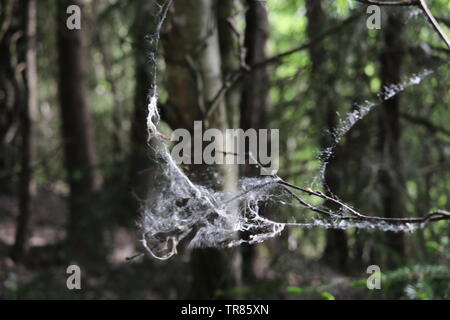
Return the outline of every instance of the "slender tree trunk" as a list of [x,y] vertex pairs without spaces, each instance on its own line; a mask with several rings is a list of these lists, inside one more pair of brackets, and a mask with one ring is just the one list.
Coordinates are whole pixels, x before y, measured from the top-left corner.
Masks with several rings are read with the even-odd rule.
[[[379,122],[379,142],[378,149],[382,158],[382,167],[379,173],[380,191],[384,217],[404,217],[405,213],[405,185],[402,169],[400,112],[400,95],[396,96],[388,100],[383,101],[383,107],[381,108]],[[403,20],[400,16],[388,13],[387,21],[383,27],[383,46],[380,58],[380,75],[383,86],[391,84],[398,84],[401,80],[401,70],[404,53],[404,47],[402,38],[403,32]],[[387,247],[391,250],[387,264],[390,268],[398,266],[402,261],[405,255],[404,233],[388,233],[386,236]]]
[[[218,31],[221,59],[221,64],[222,82],[225,83],[237,72],[241,69],[243,60],[242,41],[243,38],[238,29],[238,23],[240,19],[244,19],[243,9],[239,0],[231,0],[229,1],[218,1],[217,8]],[[236,85],[229,88],[224,97],[226,113],[227,128],[238,128],[240,123],[240,112],[242,93],[241,87]],[[236,192],[239,178],[239,166],[235,164],[222,165],[224,186],[223,189],[227,194],[232,194]],[[241,248],[235,248],[230,258],[233,277],[236,285],[242,285],[242,257]],[[229,212],[233,214],[239,214],[239,203],[235,203],[234,205],[229,207]],[[225,150],[232,152],[230,145],[226,145]]]
[[[269,85],[269,74],[267,68],[258,68],[246,76],[244,80],[241,107],[241,125],[242,129],[246,130],[251,128],[256,129],[263,129],[267,128],[269,123],[268,119],[271,109],[268,97]],[[269,34],[269,25],[267,13],[263,4],[257,1],[247,0],[245,39],[244,46],[246,50],[246,54],[245,61],[247,65],[253,65],[266,59],[266,47]],[[243,276],[245,281],[250,282],[255,281],[254,268],[254,262],[256,254],[256,246],[242,246],[243,260]],[[246,176],[253,176],[258,175],[259,169],[252,165],[245,166],[243,174]]]
[[[368,186],[372,180],[374,174],[370,165],[365,159],[373,154],[374,146],[374,136],[372,133],[378,124],[366,119],[357,123],[346,136],[342,154],[346,156],[344,170],[346,178],[349,179],[345,185],[345,190],[347,199],[351,200],[353,205],[358,208],[363,212],[373,212],[373,199],[367,194],[370,192],[361,192],[361,190],[367,190]],[[351,254],[351,262],[349,265],[350,272],[354,272],[358,274],[372,264],[375,259],[373,256],[373,236],[369,233],[358,231],[353,234],[353,244],[349,249],[349,257]],[[367,63],[367,59],[365,54],[359,54],[355,59],[353,66],[354,70],[359,70],[358,74],[354,82],[354,101],[364,101],[369,80],[365,74],[364,69]],[[375,50],[372,48],[365,49],[365,44],[359,42],[356,48],[351,50],[366,51]],[[357,37],[367,37],[367,31]]]
[[[250,73],[244,80],[244,84],[241,108],[241,124],[244,129],[253,128],[258,129],[267,127],[269,123],[269,116],[271,111],[271,107],[268,96],[269,84],[269,74],[267,68],[259,68]],[[269,33],[269,25],[267,13],[264,5],[257,1],[247,0],[245,39],[244,45],[246,49],[246,65],[252,65],[267,59],[266,48]],[[248,170],[253,167],[247,167]]]
[[62,135],[64,142],[65,163],[67,172],[67,177],[70,188],[69,205],[69,217],[67,238],[69,259],[95,261],[103,258],[104,250],[102,227],[99,214],[95,209],[92,201],[99,186],[99,181],[95,172],[96,154],[93,125],[89,109],[87,81],[88,81],[88,55],[86,42],[87,36],[84,24],[80,30],[69,30],[66,26],[67,15],[66,10],[68,6],[74,4],[79,6],[83,17],[84,1],[80,0],[75,1],[65,0],[58,2],[58,41],[59,63],[59,80],[58,87],[62,121]]
[[32,181],[32,165],[34,157],[33,129],[34,123],[34,116],[37,109],[37,76],[36,53],[36,33],[37,15],[36,0],[22,0],[20,3],[23,14],[23,23],[24,37],[22,42],[24,49],[24,59],[26,67],[23,73],[23,78],[24,88],[20,106],[20,124],[21,146],[21,168],[19,180],[19,214],[15,239],[15,243],[12,252],[12,256],[15,260],[19,260],[22,256],[25,250],[28,231],[29,227],[30,205],[35,188]]
[[[134,75],[135,79],[134,98],[134,106],[132,116],[130,143],[129,166],[129,186],[132,191],[133,197],[127,200],[131,200],[130,206],[134,208],[133,212],[138,212],[137,202],[136,198],[144,200],[152,185],[151,180],[152,173],[151,149],[148,145],[147,138],[147,130],[146,123],[149,88],[152,79],[149,71],[151,66],[148,60],[148,49],[146,35],[154,33],[154,19],[151,15],[154,5],[154,1],[147,1],[144,3],[136,1],[134,4],[134,21],[131,30],[132,41],[134,56]],[[131,222],[135,223],[137,217],[133,215],[132,219],[127,218],[127,224]],[[125,216],[129,217],[129,213]]]
[[[242,42],[243,36],[238,29],[239,20],[244,18],[240,0],[230,0],[228,1],[218,1],[218,27],[221,53],[223,82],[229,81],[230,77],[240,70],[243,57]],[[240,111],[242,95],[242,89],[237,85],[228,89],[225,95],[228,125],[232,128],[238,128],[240,125]]]
[[[333,98],[334,77],[326,68],[326,60],[330,59],[327,55],[328,51],[322,42],[310,48],[310,55],[312,63],[312,74],[311,81],[316,93],[316,122],[318,125],[318,130],[325,128],[331,131],[335,128],[337,121],[336,117],[337,107]],[[337,269],[343,271],[347,270],[348,251],[347,238],[345,231],[341,230],[328,230],[327,233],[326,245],[323,257],[324,262]],[[323,31],[327,19],[322,7],[322,0],[307,0],[308,34],[310,39],[314,38]],[[332,164],[328,166],[325,176],[325,183],[332,192],[338,194],[339,192],[339,173],[340,169],[339,161],[339,157],[335,157]],[[322,149],[329,147],[331,143],[328,137],[321,135],[319,143]],[[327,205],[332,207],[332,203]],[[334,63],[339,63],[335,60]]]
[[0,0],[1,9],[0,12],[0,85],[0,192],[4,194],[14,195],[15,187],[16,169],[15,164],[19,161],[17,151],[19,148],[18,143],[20,100],[23,95],[20,85],[21,81],[21,72],[18,71],[18,65],[23,62],[17,55],[20,50],[18,48],[17,33],[23,31],[20,20],[14,19],[15,16],[21,16],[21,10],[18,2],[14,0]]
[[[221,66],[222,62],[219,42],[217,12],[218,1],[204,0],[188,0],[184,1],[175,1],[170,17],[170,22],[167,33],[164,38],[165,59],[168,67],[167,71],[169,100],[167,104],[168,110],[162,111],[172,128],[184,128],[193,131],[194,120],[205,120],[205,128],[216,128],[223,131],[228,127],[225,101],[220,100],[215,110],[208,119],[203,119],[206,109],[219,91],[223,85]],[[234,262],[235,249],[231,249],[224,252],[214,248],[194,249],[191,254],[192,284],[189,296],[197,298],[214,298],[219,290],[225,290],[236,283],[238,276],[235,271]],[[193,165],[190,169],[191,176],[201,180],[205,177],[207,171],[203,165]],[[226,168],[219,165],[218,169],[221,177],[225,177]]]

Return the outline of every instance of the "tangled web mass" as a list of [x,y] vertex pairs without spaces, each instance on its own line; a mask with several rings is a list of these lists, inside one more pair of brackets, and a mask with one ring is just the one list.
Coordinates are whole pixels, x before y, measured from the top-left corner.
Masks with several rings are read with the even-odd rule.
[[[142,203],[142,217],[139,223],[142,233],[141,241],[144,247],[154,258],[165,260],[177,253],[177,245],[184,239],[190,248],[209,247],[233,247],[245,243],[254,244],[279,235],[286,226],[335,228],[344,229],[352,227],[374,230],[395,231],[410,231],[421,225],[403,224],[392,224],[382,221],[353,220],[348,218],[357,215],[356,211],[333,195],[340,207],[334,211],[324,206],[315,206],[281,183],[282,179],[277,176],[268,176],[240,179],[234,192],[225,192],[203,184],[194,183],[171,156],[168,145],[156,128],[159,120],[156,94],[150,98],[147,122],[149,137],[153,141],[151,147],[159,167],[153,180],[155,185],[148,199]],[[378,103],[366,102],[357,109],[347,114],[340,122],[338,127],[332,134],[336,143],[325,150],[326,157],[321,157],[323,164],[320,175],[322,185],[326,164],[333,152],[334,147],[356,122],[362,120]],[[277,222],[264,217],[273,216],[269,211],[274,205],[288,205],[303,209],[301,222]],[[399,85],[387,87],[380,100],[389,99],[407,87],[419,83],[422,78],[429,76],[432,72],[426,71]],[[265,206],[264,215],[260,214]],[[324,211],[328,215],[320,215]]]

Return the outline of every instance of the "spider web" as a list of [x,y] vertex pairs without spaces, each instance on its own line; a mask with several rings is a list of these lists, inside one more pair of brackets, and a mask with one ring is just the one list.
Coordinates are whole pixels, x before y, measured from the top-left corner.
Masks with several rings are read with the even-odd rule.
[[[238,181],[236,191],[226,192],[208,187],[207,183],[201,184],[193,182],[171,156],[168,144],[158,129],[160,119],[158,109],[158,96],[156,84],[157,50],[161,27],[171,2],[169,1],[162,5],[156,4],[159,11],[154,34],[147,37],[152,46],[150,57],[153,78],[149,98],[147,122],[149,144],[159,167],[154,180],[157,181],[151,193],[141,206],[142,215],[138,224],[142,233],[141,242],[146,251],[156,259],[165,260],[176,254],[178,244],[184,240],[189,248],[211,247],[228,248],[240,245],[244,243],[255,244],[277,236],[287,227],[295,227],[310,228],[314,227],[344,229],[353,228],[401,232],[413,230],[423,224],[399,224],[376,220],[350,219],[360,214],[350,206],[339,200],[335,195],[330,196],[341,205],[334,211],[323,206],[315,206],[282,183],[282,179],[277,176],[242,178]],[[366,101],[341,118],[336,128],[330,134],[334,143],[321,152],[320,159],[322,163],[317,178],[320,184],[325,187],[324,178],[328,163],[338,143],[351,129],[355,124],[363,119],[384,100],[390,99],[410,86],[416,85],[434,73],[428,69],[411,76],[404,82],[387,86],[379,93],[380,102]],[[267,209],[269,203],[269,208],[280,206],[292,206],[303,210],[299,221],[291,222],[274,221],[260,214],[263,206]],[[325,195],[318,192],[307,189],[303,191],[312,195]]]

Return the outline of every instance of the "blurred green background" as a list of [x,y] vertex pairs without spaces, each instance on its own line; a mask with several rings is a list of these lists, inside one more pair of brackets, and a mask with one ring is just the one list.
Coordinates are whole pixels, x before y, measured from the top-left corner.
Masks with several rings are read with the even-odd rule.
[[[330,133],[348,113],[369,101],[377,105],[340,140],[328,165],[325,180],[333,193],[365,214],[389,217],[422,217],[434,209],[450,210],[450,93],[449,50],[417,7],[381,8],[381,30],[368,30],[366,6],[350,0],[219,0],[175,0],[163,27],[156,57],[153,34],[163,2],[137,0],[65,1],[43,0],[0,0],[0,299],[160,299],[201,298],[312,299],[449,299],[450,289],[449,222],[441,221],[409,234],[372,231],[287,228],[280,237],[253,246],[216,250],[189,250],[180,244],[177,256],[162,262],[146,256],[128,262],[124,259],[142,251],[137,226],[140,202],[152,192],[151,171],[157,170],[146,142],[146,107],[153,74],[152,61],[157,65],[162,130],[166,133],[180,127],[189,128],[217,93],[217,85],[232,81],[218,108],[228,117],[215,123],[224,127],[280,128],[280,176],[289,182],[306,187],[320,175],[320,151],[334,142]],[[263,213],[278,221],[290,221],[309,213],[290,206],[272,207],[269,203]],[[450,3],[446,0],[433,0],[428,4],[446,33],[450,34]],[[73,3],[81,7],[82,30],[65,30],[66,8]],[[392,99],[382,100],[378,95],[386,85],[406,83],[427,72],[420,83],[408,86]],[[68,264],[79,264],[82,271],[82,290],[69,291],[66,286]],[[366,289],[367,266],[379,265],[382,273],[382,290]],[[246,63],[250,67],[293,48],[299,49],[233,80]],[[240,176],[254,175],[252,168],[242,168]],[[220,54],[208,58],[206,51]]]

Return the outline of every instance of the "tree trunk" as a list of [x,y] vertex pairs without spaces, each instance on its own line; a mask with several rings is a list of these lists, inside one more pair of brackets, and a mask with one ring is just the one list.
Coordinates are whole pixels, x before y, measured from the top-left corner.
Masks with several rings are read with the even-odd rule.
[[[229,81],[235,73],[239,71],[241,67],[241,59],[246,58],[241,56],[242,52],[241,48],[242,36],[237,28],[239,21],[244,18],[239,0],[230,0],[228,1],[218,1],[218,26],[220,46],[222,65],[222,74],[223,82]],[[240,111],[242,91],[240,86],[236,85],[228,89],[225,96],[228,124],[230,128],[239,128],[240,124]]]
[[[231,0],[229,1],[218,1],[217,8],[218,30],[221,59],[222,82],[225,83],[231,79],[235,74],[241,70],[242,57],[242,38],[238,28],[239,21],[244,18],[243,9],[239,0]],[[241,115],[240,112],[242,93],[241,87],[237,85],[230,87],[225,94],[224,98],[225,102],[227,128],[239,128]],[[224,184],[223,189],[226,193],[231,194],[237,192],[237,188],[239,177],[239,166],[235,164],[222,165],[223,177]],[[233,283],[236,285],[242,285],[242,252],[241,248],[234,248],[230,254]],[[239,203],[236,203],[229,207],[229,212],[236,215],[239,214]],[[230,152],[235,151],[228,145],[224,148]]]
[[[268,97],[269,85],[269,74],[266,68],[258,68],[247,75],[244,79],[241,106],[241,128],[245,130],[252,128],[255,129],[266,129],[269,124],[268,119],[271,109]],[[269,25],[267,13],[263,4],[257,1],[247,0],[245,39],[244,45],[246,52],[245,63],[248,65],[253,65],[266,59],[266,46],[269,33]],[[255,280],[254,269],[254,262],[256,254],[256,246],[242,246],[243,262],[243,277],[246,282],[252,282]],[[259,174],[259,169],[253,165],[248,165],[244,167],[244,176],[255,176]]]
[[[336,114],[337,108],[333,91],[335,79],[326,66],[329,52],[325,46],[323,41],[310,48],[310,55],[312,63],[312,70],[311,83],[316,93],[316,121],[319,132],[325,128],[329,130],[333,130],[337,124]],[[345,231],[341,230],[327,230],[326,245],[322,260],[328,265],[341,271],[347,271],[348,252],[347,237]],[[325,13],[323,10],[321,0],[307,0],[307,7],[308,26],[307,30],[310,39],[317,37],[325,28],[327,21]],[[339,192],[339,176],[340,166],[339,157],[335,156],[332,163],[329,165],[325,174],[325,183],[332,192],[338,194]],[[322,149],[329,147],[332,142],[329,137],[320,134],[320,139],[319,144]],[[333,204],[327,203],[332,208]],[[335,60],[334,63],[339,63]]]
[[80,30],[69,30],[66,26],[67,15],[66,10],[69,5],[78,5],[81,9],[83,22],[83,15],[84,1],[80,0],[75,1],[66,0],[58,2],[58,41],[59,63],[59,78],[58,89],[62,120],[62,134],[64,145],[65,164],[67,172],[67,177],[70,188],[69,205],[69,215],[67,239],[68,243],[68,258],[78,260],[95,261],[104,257],[102,229],[99,212],[92,205],[93,197],[98,189],[99,181],[95,172],[96,154],[94,134],[91,116],[89,110],[87,80],[88,82],[88,55],[86,43],[87,35],[87,29],[83,24]]
[[32,165],[34,158],[33,128],[34,124],[34,116],[37,109],[37,76],[36,53],[36,27],[37,21],[36,0],[22,0],[20,4],[23,15],[23,23],[24,37],[22,42],[24,50],[24,59],[26,66],[23,75],[24,90],[21,98],[20,109],[21,160],[21,165],[19,181],[19,214],[15,239],[15,243],[12,252],[12,257],[16,260],[21,259],[25,249],[29,226],[30,204],[35,187],[32,182]]
[[21,110],[20,106],[23,93],[22,77],[18,67],[20,63],[24,62],[23,57],[19,57],[18,53],[22,51],[18,49],[17,32],[23,32],[22,19],[15,19],[15,17],[22,17],[21,13],[21,9],[18,2],[14,0],[0,0],[1,7],[0,14],[0,78],[0,193],[13,195],[15,190],[16,164],[19,160],[18,154],[19,111]]
[[[170,17],[167,34],[163,37],[167,70],[169,100],[163,114],[172,128],[185,128],[192,131],[195,120],[202,120],[207,108],[223,85],[221,66],[222,62],[219,42],[217,12],[218,1],[204,0],[175,1]],[[238,279],[233,257],[237,249],[230,249],[224,252],[214,248],[194,249],[191,255],[192,279],[192,284],[189,296],[193,298],[213,298],[217,296],[218,290],[225,290],[237,283]],[[209,118],[205,119],[205,129],[209,127],[223,131],[228,127],[225,101],[220,100]],[[189,171],[190,175],[197,177],[197,181],[212,178],[204,176],[206,171],[204,165],[192,165]],[[225,186],[230,184],[226,179],[226,166],[218,166],[219,173]]]
[[[378,149],[381,155],[382,165],[379,174],[381,201],[382,209],[385,217],[404,217],[405,213],[405,184],[402,169],[401,144],[400,110],[400,96],[397,95],[392,98],[384,101],[380,112],[379,123],[379,142]],[[401,69],[404,52],[404,47],[402,39],[403,21],[401,16],[388,13],[387,21],[384,25],[383,30],[383,46],[380,58],[380,75],[383,86],[393,84],[398,84],[401,80]],[[399,265],[404,257],[405,253],[404,233],[398,233],[388,233],[386,236],[386,242],[387,248],[391,250],[387,264],[390,269]]]
[[[146,121],[149,90],[149,86],[152,80],[150,72],[151,66],[148,60],[148,49],[146,36],[154,32],[154,19],[151,15],[154,5],[154,1],[147,1],[144,3],[136,1],[133,6],[134,12],[134,22],[131,28],[131,32],[134,57],[134,75],[135,79],[134,96],[134,108],[132,113],[131,126],[129,165],[129,186],[132,191],[133,198],[128,197],[126,202],[133,208],[133,212],[138,212],[137,199],[145,199],[151,187],[152,163],[150,155],[151,150],[148,146]],[[128,212],[122,219],[128,226],[130,222],[135,223],[137,216],[133,216],[130,220]]]

